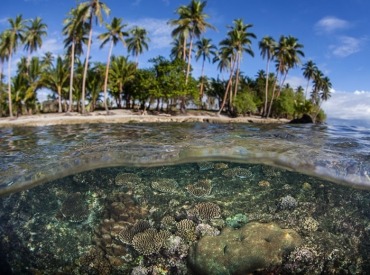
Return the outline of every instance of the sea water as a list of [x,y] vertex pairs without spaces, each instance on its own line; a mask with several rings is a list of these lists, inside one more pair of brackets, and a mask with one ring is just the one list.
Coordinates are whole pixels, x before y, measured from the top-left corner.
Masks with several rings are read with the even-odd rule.
[[335,125],[279,125],[190,123],[130,124],[100,124],[2,128],[0,150],[0,274],[46,274],[244,274],[254,272],[260,274],[326,274],[330,273],[363,274],[370,270],[370,177],[370,129],[361,126]]

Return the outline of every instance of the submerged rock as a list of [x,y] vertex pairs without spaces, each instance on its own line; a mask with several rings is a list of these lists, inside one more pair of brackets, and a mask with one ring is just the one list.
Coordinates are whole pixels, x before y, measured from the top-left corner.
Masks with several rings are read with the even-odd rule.
[[297,232],[293,230],[280,228],[277,224],[273,223],[261,224],[263,223],[252,222],[237,230],[229,228],[225,228],[219,236],[205,236],[195,245],[191,247],[189,254],[189,262],[192,269],[196,274],[244,274],[273,267],[282,264],[282,256],[284,252],[289,252],[301,244],[301,238]]
[[89,212],[88,204],[86,202],[84,195],[79,192],[78,192],[70,194],[67,198],[66,198],[62,204],[60,210],[61,215],[62,214],[63,218],[71,222],[80,222],[87,219]]

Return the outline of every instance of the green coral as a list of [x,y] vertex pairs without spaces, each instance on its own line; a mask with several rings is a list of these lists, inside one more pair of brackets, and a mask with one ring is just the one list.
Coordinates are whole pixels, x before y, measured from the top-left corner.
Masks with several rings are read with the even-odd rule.
[[240,213],[238,214],[234,215],[236,216],[226,218],[226,223],[229,227],[236,228],[240,228],[248,222],[248,219],[246,215]]

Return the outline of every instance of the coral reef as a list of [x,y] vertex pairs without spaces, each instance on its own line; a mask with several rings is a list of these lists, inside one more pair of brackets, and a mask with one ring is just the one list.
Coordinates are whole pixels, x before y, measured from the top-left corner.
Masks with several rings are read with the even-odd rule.
[[277,225],[273,223],[262,224],[254,222],[246,225],[240,229],[236,230],[229,228],[224,228],[219,236],[206,236],[200,239],[199,242],[191,247],[189,255],[189,261],[193,270],[198,274],[246,274],[263,269],[273,268],[283,263],[283,254],[293,250],[296,247],[300,245],[302,241],[297,232],[287,229],[282,229]]
[[188,185],[186,188],[187,191],[192,195],[196,197],[202,197],[209,196],[211,192],[212,188],[212,184],[211,180],[207,179],[203,179],[205,180],[200,180],[197,182],[193,184]]
[[[370,229],[369,222],[370,192],[362,190],[355,190],[296,173],[258,165],[247,165],[232,163],[208,162],[209,169],[203,169],[196,163],[159,167],[116,167],[89,171],[72,176],[0,199],[0,256],[7,264],[13,274],[22,274],[26,270],[38,274],[203,274],[206,270],[193,266],[193,271],[188,270],[188,259],[204,252],[201,247],[214,247],[203,262],[215,261],[222,274],[233,273],[236,268],[256,274],[365,274],[370,268]],[[299,233],[303,238],[297,237],[294,231]]]
[[211,202],[204,202],[195,205],[195,212],[196,216],[199,220],[204,221],[210,220],[214,218],[217,218],[221,216],[221,211],[220,207],[216,204]]
[[178,184],[176,180],[175,179],[167,178],[161,178],[154,181],[152,181],[151,186],[154,189],[161,192],[166,193],[175,193],[177,190]]
[[175,230],[176,228],[177,223],[174,217],[169,215],[165,215],[161,220],[160,228],[165,229],[171,231],[171,232]]
[[252,172],[248,169],[246,168],[236,167],[234,168],[229,168],[223,171],[222,174],[222,175],[226,177],[236,178],[242,178],[242,179],[246,178],[250,178],[253,176]]
[[68,195],[68,196],[63,202],[60,209],[60,212],[64,219],[65,219],[71,222],[80,222],[87,219],[88,215],[89,215],[89,211],[85,196],[79,192],[74,193]]
[[202,223],[201,223],[196,226],[195,231],[196,235],[201,236],[216,236],[220,234],[220,230],[208,224]]
[[213,169],[215,165],[213,162],[201,162],[197,163],[197,164],[200,171],[209,170]]
[[120,172],[115,178],[115,184],[120,186],[121,185],[127,186],[128,187],[132,187],[137,184],[141,182],[141,179],[137,174],[133,173],[128,173]]
[[144,255],[148,255],[153,254],[158,252],[161,247],[161,243],[156,242],[155,240],[158,233],[156,229],[152,228],[150,228],[146,230],[135,235],[134,236],[132,240],[132,245],[140,254]]
[[247,223],[248,221],[247,215],[239,213],[231,217],[227,217],[226,219],[226,223],[228,226],[236,229],[241,227]]
[[83,255],[79,260],[80,267],[79,270],[81,274],[99,274],[106,275],[111,274],[111,267],[109,262],[104,256],[103,252],[100,250],[95,248],[91,248],[88,252]]
[[278,203],[278,208],[282,210],[292,210],[296,208],[298,204],[297,200],[291,196],[289,195],[285,195],[287,196],[282,197]]
[[192,220],[186,219],[182,219],[184,220],[179,221],[176,225],[178,231],[177,234],[184,239],[190,242],[195,241],[196,239],[195,228],[195,224]]

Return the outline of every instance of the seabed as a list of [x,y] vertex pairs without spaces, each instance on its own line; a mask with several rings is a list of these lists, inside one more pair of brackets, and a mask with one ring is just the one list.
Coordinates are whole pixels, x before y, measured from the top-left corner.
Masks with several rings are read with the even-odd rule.
[[365,274],[370,268],[370,192],[342,186],[293,172],[256,164],[252,165],[226,162],[200,162],[179,165],[144,168],[126,167],[103,168],[69,176],[58,180],[0,198],[0,221],[1,271],[16,274],[245,274]]

